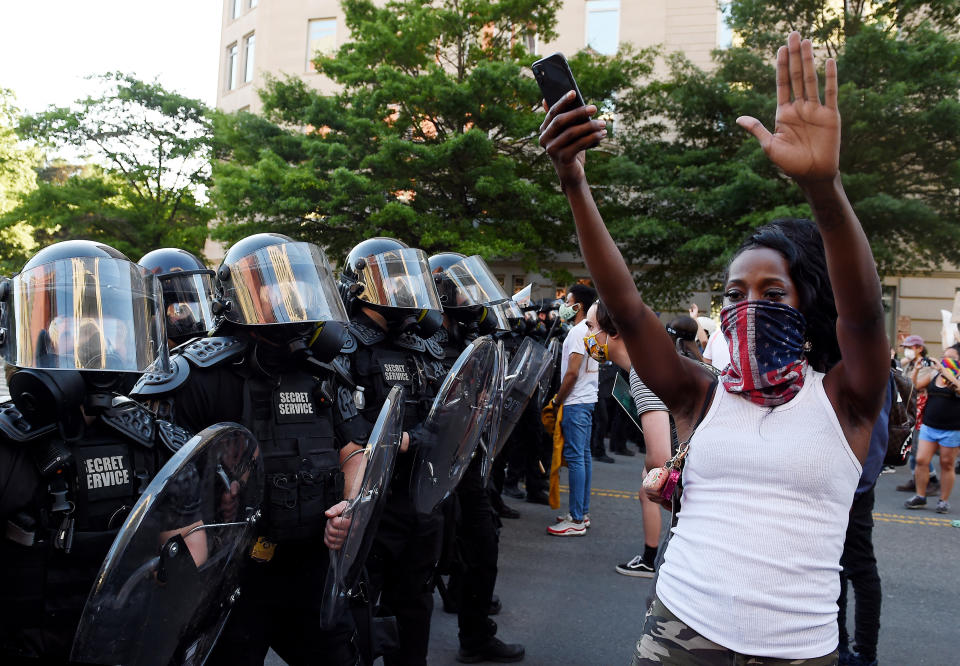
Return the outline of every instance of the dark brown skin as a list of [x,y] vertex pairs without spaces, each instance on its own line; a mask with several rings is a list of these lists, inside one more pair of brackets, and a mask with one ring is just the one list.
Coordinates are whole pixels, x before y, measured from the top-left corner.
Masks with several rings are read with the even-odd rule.
[[[889,347],[884,329],[880,282],[867,239],[843,190],[839,173],[840,117],[837,107],[837,68],[832,58],[826,62],[825,101],[820,102],[812,45],[794,32],[777,54],[777,112],[774,133],[769,132],[757,118],[739,117],[737,122],[758,139],[768,157],[800,186],[809,202],[823,240],[838,314],[837,335],[843,360],[829,371],[823,383],[850,447],[861,463],[866,457],[871,429],[880,409],[889,372]],[[623,257],[606,228],[590,192],[584,173],[585,150],[596,146],[606,134],[603,121],[590,119],[598,109],[592,105],[567,111],[573,98],[569,95],[550,108],[541,127],[540,142],[552,160],[573,212],[582,253],[599,294],[615,321],[639,376],[667,404],[684,438],[699,414],[712,380],[707,372],[676,354],[671,339],[651,309],[644,304]],[[769,248],[744,251],[731,264],[724,305],[743,299],[777,301],[796,307],[799,300],[784,257]]]

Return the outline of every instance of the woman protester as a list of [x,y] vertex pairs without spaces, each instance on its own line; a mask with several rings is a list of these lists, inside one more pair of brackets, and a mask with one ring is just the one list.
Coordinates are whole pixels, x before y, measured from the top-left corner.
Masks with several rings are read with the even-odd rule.
[[[590,335],[584,340],[587,352],[593,359],[601,363],[607,360],[622,368],[630,370],[630,388],[642,429],[645,449],[644,472],[662,466],[671,455],[671,442],[676,436],[666,407],[658,397],[647,388],[632,369],[628,352],[603,301],[597,301],[588,311],[586,322]],[[638,554],[625,563],[618,564],[614,569],[620,574],[633,577],[653,578],[662,525],[659,505],[641,491],[639,495],[643,522],[644,548],[642,554]]]
[[584,175],[584,150],[596,146],[606,133],[593,105],[573,109],[570,94],[548,110],[539,140],[550,155],[572,209],[583,256],[602,300],[612,315],[638,376],[666,403],[688,448],[683,474],[682,503],[632,663],[731,663],[749,655],[752,663],[836,664],[838,643],[837,604],[841,555],[849,510],[889,374],[889,348],[884,330],[880,283],[867,239],[843,190],[839,170],[840,124],[836,62],[827,59],[824,103],[820,101],[812,44],[793,32],[776,56],[777,109],[775,130],[771,134],[758,119],[743,116],[736,121],[757,138],[770,160],[802,188],[817,222],[788,221],[758,231],[740,249],[727,268],[722,326],[731,350],[731,363],[716,382],[703,367],[674,353],[674,345],[636,289],[631,272],[604,225]]
[[924,422],[920,428],[918,436],[919,445],[916,455],[915,484],[917,493],[903,505],[909,509],[921,509],[927,505],[927,492],[937,492],[930,488],[929,468],[934,454],[940,453],[940,483],[938,488],[940,495],[936,508],[936,513],[948,513],[950,509],[949,500],[955,478],[954,466],[960,446],[960,358],[960,344],[945,349],[939,370],[934,380],[925,384],[928,396]]

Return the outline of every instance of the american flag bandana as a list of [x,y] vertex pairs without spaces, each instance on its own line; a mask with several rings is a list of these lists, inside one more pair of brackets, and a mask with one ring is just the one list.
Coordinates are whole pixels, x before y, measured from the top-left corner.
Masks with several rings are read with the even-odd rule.
[[807,362],[803,355],[803,347],[806,324],[804,316],[796,309],[787,305],[769,301],[740,301],[721,310],[721,329],[728,342],[731,359],[730,365],[721,373],[721,380],[727,392],[736,393],[756,404],[763,406],[776,406],[786,403],[802,389]]

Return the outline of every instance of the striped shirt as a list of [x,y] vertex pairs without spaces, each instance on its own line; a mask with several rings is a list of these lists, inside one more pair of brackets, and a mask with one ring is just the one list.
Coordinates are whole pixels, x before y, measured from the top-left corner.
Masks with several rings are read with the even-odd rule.
[[633,399],[636,405],[638,416],[651,411],[668,411],[666,406],[659,397],[644,384],[632,367],[629,374],[630,389]]

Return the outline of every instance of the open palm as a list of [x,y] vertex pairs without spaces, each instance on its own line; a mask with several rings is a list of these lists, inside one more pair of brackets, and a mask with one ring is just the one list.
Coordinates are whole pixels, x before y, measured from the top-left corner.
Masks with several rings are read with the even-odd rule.
[[787,175],[800,182],[833,179],[839,171],[840,117],[837,107],[837,73],[835,61],[828,60],[826,66],[825,102],[820,101],[812,46],[809,40],[801,41],[798,33],[794,32],[789,36],[787,45],[779,49],[777,56],[777,108],[774,132],[770,133],[758,119],[746,116],[738,118],[737,122],[757,138],[768,157]]

